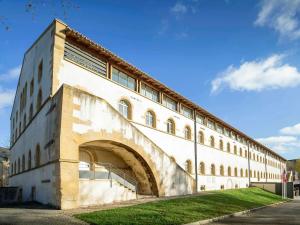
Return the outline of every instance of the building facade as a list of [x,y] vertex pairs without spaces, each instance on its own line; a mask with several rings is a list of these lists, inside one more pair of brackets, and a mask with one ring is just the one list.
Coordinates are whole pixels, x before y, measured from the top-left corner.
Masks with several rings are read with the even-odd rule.
[[11,116],[11,185],[21,187],[24,201],[37,201],[64,209],[133,199],[145,196],[169,196],[189,194],[199,191],[248,187],[251,182],[280,182],[280,174],[286,167],[286,160],[274,152],[151,77],[103,47],[95,43],[60,21],[54,20],[25,54]]

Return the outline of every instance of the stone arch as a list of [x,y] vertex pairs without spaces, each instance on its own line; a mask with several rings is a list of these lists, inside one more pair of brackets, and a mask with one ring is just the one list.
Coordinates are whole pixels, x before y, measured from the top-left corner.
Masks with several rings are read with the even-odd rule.
[[[158,196],[163,196],[164,194],[163,184],[162,184],[156,168],[152,160],[141,147],[122,139],[119,135],[116,141],[110,138],[104,139],[94,139],[87,140],[79,145],[79,149],[91,147],[96,148],[111,148],[111,151],[119,157],[121,157],[128,165],[132,170],[136,178],[139,183],[139,189],[138,189],[141,194],[150,194]],[[98,161],[97,158],[93,156],[94,160]],[[150,189],[151,193],[148,193]]]

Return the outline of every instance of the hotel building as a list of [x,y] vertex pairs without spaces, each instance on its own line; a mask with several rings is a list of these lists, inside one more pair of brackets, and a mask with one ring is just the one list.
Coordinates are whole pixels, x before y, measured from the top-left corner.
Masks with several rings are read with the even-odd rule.
[[286,160],[271,150],[148,75],[105,48],[89,39],[58,20],[54,20],[49,26],[25,53],[11,116],[11,148],[10,185],[20,187],[23,201],[36,201],[63,209],[128,200],[150,196],[170,196],[191,194],[197,191],[239,188],[248,187],[251,182],[280,182],[280,174],[286,167]]

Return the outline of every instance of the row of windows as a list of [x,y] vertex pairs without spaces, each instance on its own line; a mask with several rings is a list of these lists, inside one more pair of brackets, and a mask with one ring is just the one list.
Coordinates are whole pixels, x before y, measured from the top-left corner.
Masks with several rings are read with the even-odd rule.
[[[280,175],[279,174],[254,171],[250,170],[250,177],[252,178],[256,178],[261,179],[266,178],[266,176],[270,179],[280,179]],[[239,177],[237,176],[244,177],[248,177],[248,169],[242,169],[242,167],[239,171],[237,167],[236,167],[232,170],[233,169],[229,166],[228,166],[226,171],[226,175],[228,176],[232,176]],[[206,171],[205,163],[204,162],[200,162],[199,167],[199,175],[208,175]],[[187,160],[185,166],[187,168],[185,168],[188,173],[193,173],[192,164],[191,160]],[[211,164],[210,167],[210,171],[209,175],[216,176],[216,168],[215,164]],[[225,169],[223,165],[222,164],[219,168],[219,175],[221,176],[225,176]]]
[[[29,170],[32,168],[33,168],[32,161],[32,155],[31,150],[29,150],[27,158],[27,164],[26,161],[26,157],[24,153],[22,156],[22,162],[20,158],[20,157],[16,160],[13,162],[11,162],[11,175],[17,174],[24,171]],[[36,167],[40,166],[40,148],[39,143],[36,147],[34,157],[34,166]]]
[[[11,143],[13,143],[25,128],[27,123],[27,118],[26,111],[24,112],[26,108],[27,102],[27,95],[28,97],[27,88],[27,83],[26,81],[24,87],[21,92],[20,90],[20,95],[19,97],[20,101],[19,106],[19,110],[16,110],[16,115],[12,119],[12,132]],[[43,75],[43,60],[41,60],[38,66],[37,77],[38,83],[40,83]],[[42,94],[41,87],[38,93],[36,106],[36,110],[37,112],[40,108],[42,101]],[[34,74],[33,77],[30,83],[30,91],[29,89],[30,98],[33,94],[34,90]],[[29,122],[32,118],[33,114],[33,104],[31,103],[29,111]]]
[[[121,100],[119,103],[119,112],[126,118],[131,120],[132,118],[132,108],[130,103],[126,100]],[[152,111],[147,111],[145,117],[145,124],[150,127],[155,128],[156,128],[156,116],[154,112]],[[173,119],[168,119],[166,122],[166,132],[175,135],[176,128],[175,123]],[[242,148],[239,148],[239,152],[236,145],[234,145],[233,148],[233,153],[236,155],[247,158],[248,156],[248,151],[246,150],[243,152]],[[250,159],[255,160],[258,162],[265,163],[265,158],[263,157],[250,152],[250,156],[249,154]],[[184,131],[184,137],[185,139],[192,140],[192,134],[191,129],[189,126],[185,126]],[[198,135],[198,139],[197,141],[202,144],[205,144],[205,136],[203,131],[199,131]],[[216,145],[214,136],[210,136],[209,139],[209,146],[216,148]],[[219,146],[218,146],[220,150],[224,150],[224,144],[222,139],[220,139],[219,142]],[[230,153],[232,152],[230,143],[228,142],[226,146],[226,151]],[[273,165],[275,166],[276,165],[279,169],[281,164],[277,163]]]

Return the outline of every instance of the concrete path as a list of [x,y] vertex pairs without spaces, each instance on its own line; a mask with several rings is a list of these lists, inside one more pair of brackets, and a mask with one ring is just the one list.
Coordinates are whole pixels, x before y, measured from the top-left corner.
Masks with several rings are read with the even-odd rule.
[[3,225],[70,225],[87,225],[87,224],[69,215],[65,214],[65,212],[61,210],[50,209],[40,205],[36,204],[29,204],[31,205],[26,205],[4,208],[0,208],[0,224]]
[[209,225],[225,225],[223,224],[232,225],[237,225],[241,224],[245,225],[245,224],[249,225],[253,224],[258,225],[267,225],[265,224],[274,225],[300,225],[300,200],[295,200],[289,202],[266,208],[247,214],[241,216],[228,218],[218,222],[212,223]]

